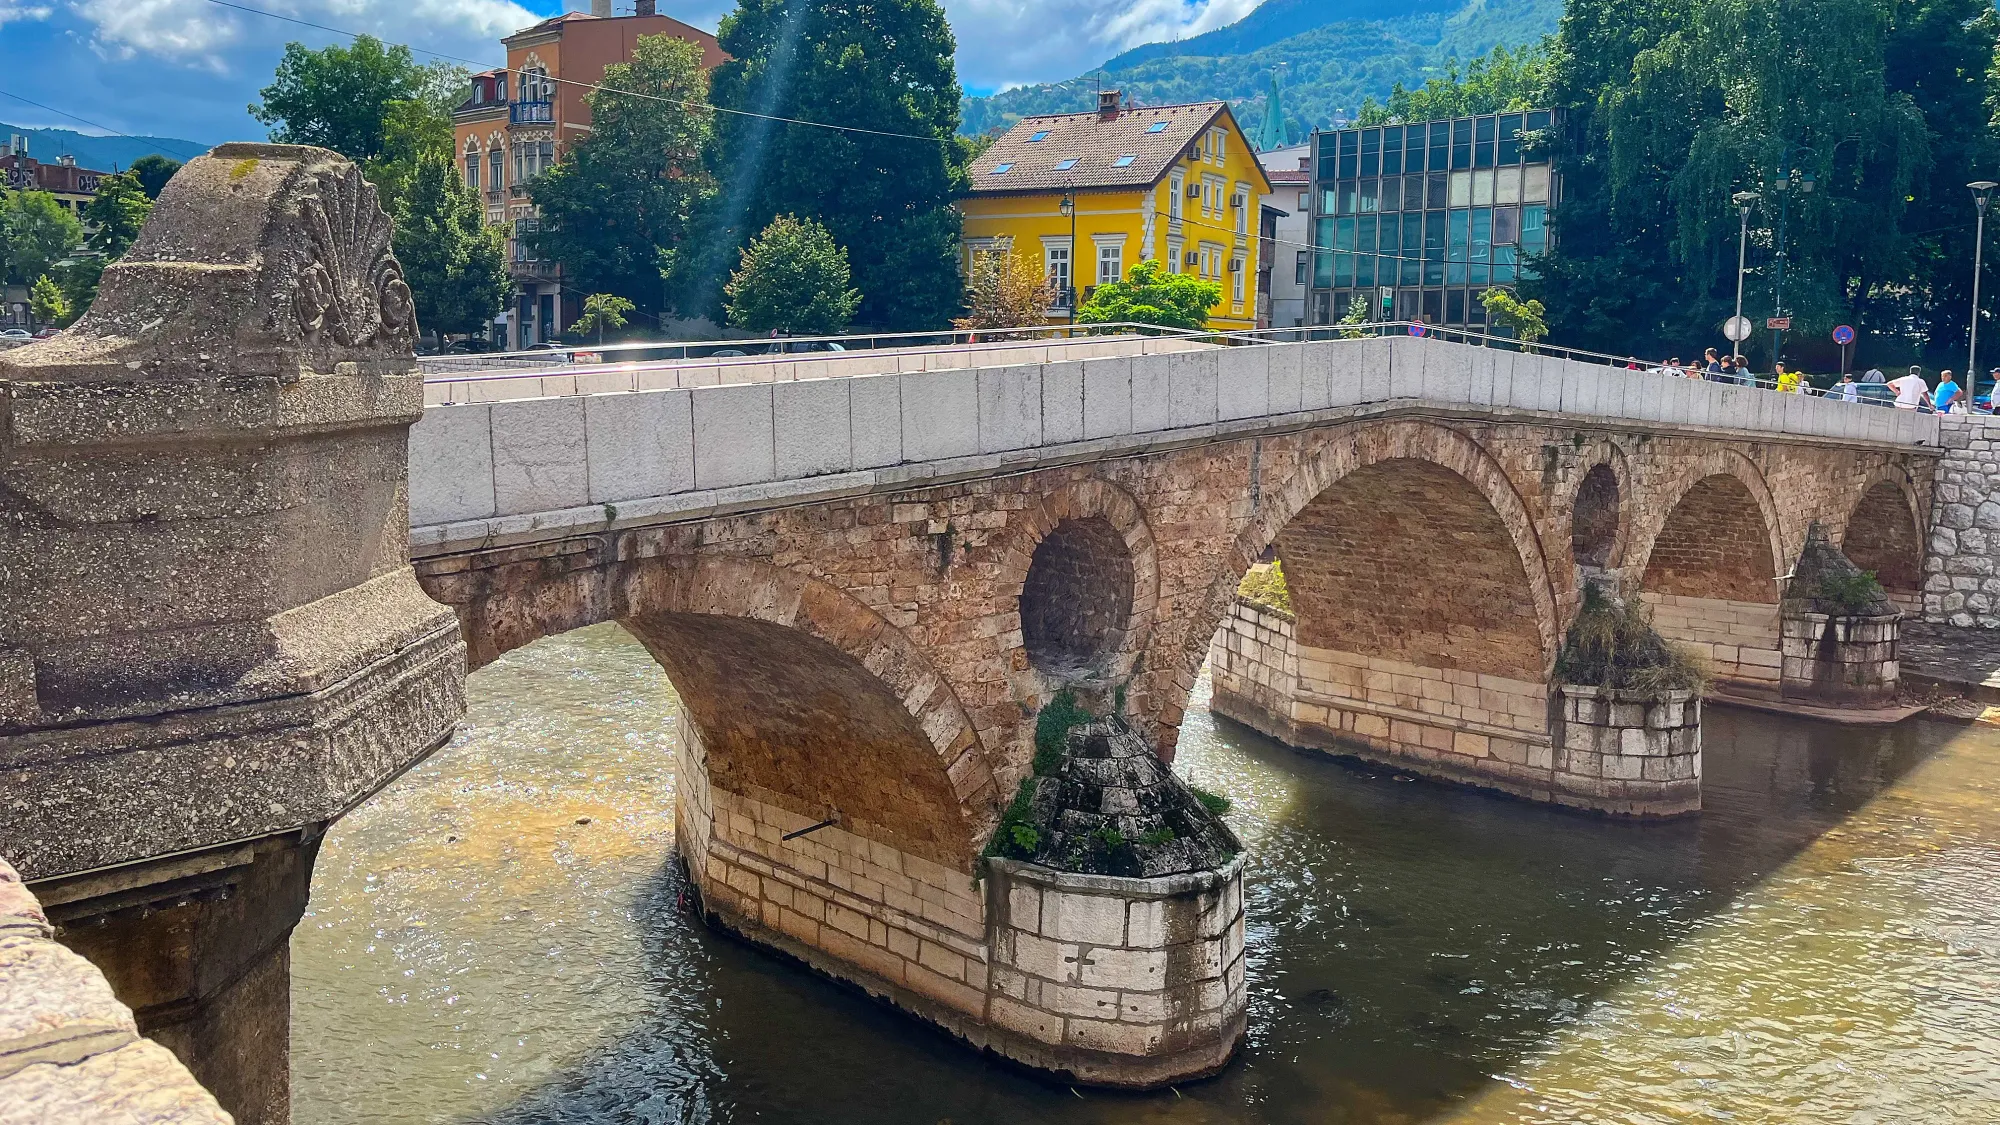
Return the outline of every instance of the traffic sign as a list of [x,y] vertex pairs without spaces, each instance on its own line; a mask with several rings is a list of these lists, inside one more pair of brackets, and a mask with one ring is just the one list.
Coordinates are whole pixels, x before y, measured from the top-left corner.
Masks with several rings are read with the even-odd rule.
[[1740,316],[1733,316],[1724,324],[1723,333],[1727,339],[1739,343],[1748,339],[1753,331],[1753,325],[1748,318]]
[[1832,334],[1833,341],[1843,346],[1852,343],[1855,337],[1855,328],[1842,324],[1833,329]]
[[1420,323],[1411,323],[1408,328],[1409,335],[1416,337],[1423,337],[1426,333],[1426,326]]
[[1786,317],[1772,317],[1767,319],[1766,326],[1768,330],[1783,331],[1791,330],[1791,317]]

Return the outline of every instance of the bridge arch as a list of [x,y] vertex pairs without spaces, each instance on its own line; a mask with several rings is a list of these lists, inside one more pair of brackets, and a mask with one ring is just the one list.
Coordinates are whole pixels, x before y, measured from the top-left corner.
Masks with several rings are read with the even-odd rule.
[[[1293,593],[1301,645],[1329,639],[1331,631],[1348,630],[1350,648],[1385,647],[1381,655],[1528,682],[1545,682],[1558,640],[1556,601],[1533,518],[1496,459],[1473,439],[1447,426],[1421,421],[1392,421],[1329,432],[1324,443],[1301,458],[1294,473],[1267,494],[1264,509],[1232,544],[1189,641],[1182,685],[1190,689],[1215,630],[1234,604],[1239,580],[1266,549],[1275,546]],[[1338,610],[1313,586],[1346,581],[1361,571],[1380,580],[1366,596],[1351,598]],[[1163,745],[1170,745],[1187,698],[1185,689],[1160,708]],[[1416,625],[1389,638],[1392,615]],[[1355,522],[1368,512],[1388,522],[1362,528]],[[1308,531],[1322,542],[1317,552],[1309,546]]]
[[1712,450],[1694,459],[1655,494],[1660,498],[1647,507],[1647,524],[1630,540],[1638,547],[1627,568],[1645,592],[1732,601],[1776,603],[1780,594],[1775,579],[1790,560],[1773,496],[1761,471],[1747,456],[1733,450]]
[[1862,570],[1872,571],[1891,597],[1907,606],[1920,599],[1923,582],[1924,524],[1916,491],[1904,469],[1885,466],[1875,471],[1863,483],[1854,506],[1848,514],[1841,538],[1841,551]]
[[569,571],[545,559],[475,590],[458,589],[447,579],[428,583],[432,595],[457,608],[472,669],[544,636],[616,620],[644,644],[675,686],[705,754],[707,778],[716,788],[746,794],[814,821],[838,810],[845,828],[951,869],[965,871],[997,816],[996,788],[983,745],[955,693],[922,650],[873,610],[823,579],[749,558],[666,556]]

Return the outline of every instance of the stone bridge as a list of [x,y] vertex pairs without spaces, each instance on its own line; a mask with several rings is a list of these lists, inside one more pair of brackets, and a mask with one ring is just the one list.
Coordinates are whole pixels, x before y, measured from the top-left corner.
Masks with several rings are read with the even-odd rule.
[[[1698,733],[1660,756],[1566,733],[1592,721],[1552,682],[1556,647],[1590,576],[1654,603],[1662,632],[1707,647],[1723,690],[1746,697],[1828,692],[1817,671],[1831,632],[1782,620],[1782,582],[1816,524],[1907,604],[1918,599],[1939,431],[1933,417],[1645,374],[1539,355],[1404,337],[1264,345],[425,407],[410,355],[411,309],[372,191],[347,164],[320,150],[239,144],[183,169],[89,315],[65,336],[0,357],[0,504],[10,536],[0,555],[0,848],[41,896],[62,939],[102,967],[145,1031],[172,1048],[243,1122],[286,1119],[286,948],[324,828],[443,742],[462,707],[463,672],[547,635],[614,620],[645,643],[684,702],[678,845],[711,918],[1001,1055],[1082,1081],[1143,1086],[1215,1071],[1233,1053],[1243,1027],[1242,902],[1234,876],[1151,892],[992,875],[978,857],[1029,766],[1037,711],[1064,687],[1133,718],[1169,758],[1192,686],[1221,629],[1218,705],[1289,740],[1394,761],[1419,772],[1619,814],[1683,813],[1699,806]],[[1283,559],[1295,613],[1270,621],[1238,604],[1239,579],[1271,551]],[[1881,642],[1839,636],[1877,689],[1894,678],[1893,628]],[[1652,726],[1694,731],[1692,706]]]

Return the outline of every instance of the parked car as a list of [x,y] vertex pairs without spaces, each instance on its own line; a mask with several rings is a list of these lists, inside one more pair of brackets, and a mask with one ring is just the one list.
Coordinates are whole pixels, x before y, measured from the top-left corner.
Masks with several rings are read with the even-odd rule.
[[35,338],[27,330],[15,328],[11,329],[0,330],[0,339],[29,340]]

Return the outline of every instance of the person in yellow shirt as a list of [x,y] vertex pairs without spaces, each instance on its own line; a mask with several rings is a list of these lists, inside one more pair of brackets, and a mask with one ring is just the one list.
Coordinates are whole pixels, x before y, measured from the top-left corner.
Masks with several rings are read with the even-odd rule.
[[1775,365],[1776,369],[1776,390],[1783,393],[1803,393],[1802,379],[1799,373],[1787,370],[1784,363],[1780,362]]

